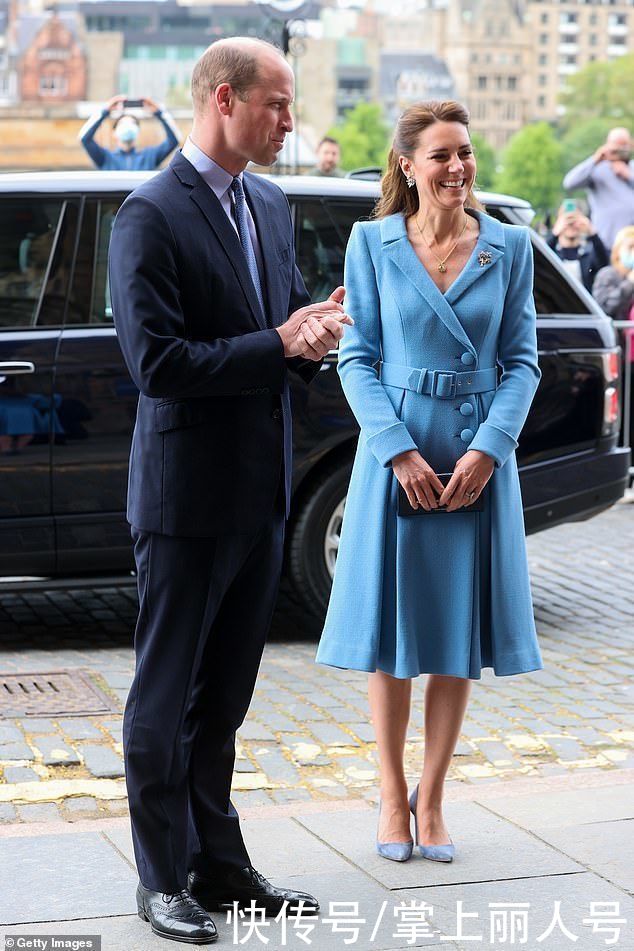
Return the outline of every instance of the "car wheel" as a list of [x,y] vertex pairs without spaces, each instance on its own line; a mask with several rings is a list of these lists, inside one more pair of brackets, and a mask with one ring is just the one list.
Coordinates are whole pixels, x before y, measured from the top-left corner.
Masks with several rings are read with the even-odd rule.
[[325,615],[331,588],[338,548],[346,497],[351,471],[351,463],[345,463],[324,472],[312,483],[300,504],[299,512],[291,531],[288,552],[289,575],[296,595],[310,612],[320,617]]

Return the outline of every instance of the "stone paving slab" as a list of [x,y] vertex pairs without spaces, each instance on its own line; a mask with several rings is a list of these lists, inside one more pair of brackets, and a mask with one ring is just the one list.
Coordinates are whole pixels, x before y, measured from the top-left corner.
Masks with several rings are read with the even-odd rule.
[[476,802],[446,803],[443,811],[456,848],[456,857],[452,863],[430,862],[416,853],[408,863],[398,863],[385,861],[375,852],[376,815],[371,812],[357,814],[354,824],[345,813],[332,814],[324,813],[300,817],[302,824],[316,836],[389,889],[442,885],[539,875],[569,874],[584,870],[581,865],[522,830],[495,816]]
[[50,921],[89,917],[128,914],[135,911],[134,891],[138,878],[124,860],[98,832],[59,836],[49,835],[27,838],[5,838],[0,841],[0,866],[3,870],[3,885],[0,895],[0,923],[6,925],[24,922]]
[[562,829],[534,829],[534,834],[585,866],[591,867],[599,876],[634,895],[634,820],[621,820],[619,821],[605,821],[581,825],[569,825]]
[[487,801],[487,808],[501,816],[526,829],[538,829],[542,831],[551,828],[562,828],[570,825],[575,826],[585,823],[598,823],[608,820],[634,820],[634,793],[631,784],[602,789],[599,796],[594,788],[553,791],[540,794],[536,789],[534,794],[529,796],[517,796]]

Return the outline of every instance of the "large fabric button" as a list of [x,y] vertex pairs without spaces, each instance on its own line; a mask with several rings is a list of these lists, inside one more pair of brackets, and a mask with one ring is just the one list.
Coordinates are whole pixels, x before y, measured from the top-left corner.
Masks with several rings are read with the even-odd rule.
[[461,356],[461,361],[463,364],[468,366],[473,364],[475,362],[475,358],[471,352],[464,352]]
[[460,413],[464,416],[469,416],[473,414],[474,408],[472,404],[468,402],[466,402],[460,405]]
[[461,431],[460,436],[461,440],[466,443],[470,442],[474,438],[474,433],[472,429],[466,428]]

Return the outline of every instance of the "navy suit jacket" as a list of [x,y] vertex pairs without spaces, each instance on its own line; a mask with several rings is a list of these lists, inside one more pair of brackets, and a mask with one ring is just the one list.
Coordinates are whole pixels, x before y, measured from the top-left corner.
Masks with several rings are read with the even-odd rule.
[[268,322],[263,326],[257,299],[238,236],[216,196],[180,151],[165,170],[134,191],[122,205],[116,217],[110,247],[110,283],[115,325],[127,367],[140,392],[130,460],[127,520],[143,531],[182,536],[208,536],[255,531],[272,512],[283,466],[288,517],[292,470],[292,443],[288,369],[296,370],[307,382],[320,369],[317,362],[285,358],[277,327],[310,299],[295,262],[292,220],[287,199],[278,186],[258,176],[244,173],[244,189],[257,229],[264,264]]

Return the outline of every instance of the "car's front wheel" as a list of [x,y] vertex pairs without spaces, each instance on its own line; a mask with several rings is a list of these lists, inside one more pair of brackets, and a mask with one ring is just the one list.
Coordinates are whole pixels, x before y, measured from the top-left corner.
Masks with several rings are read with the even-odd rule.
[[296,595],[310,612],[320,617],[324,616],[327,607],[338,549],[345,502],[351,470],[351,463],[345,462],[336,465],[320,474],[306,492],[291,530],[288,551],[288,572]]

